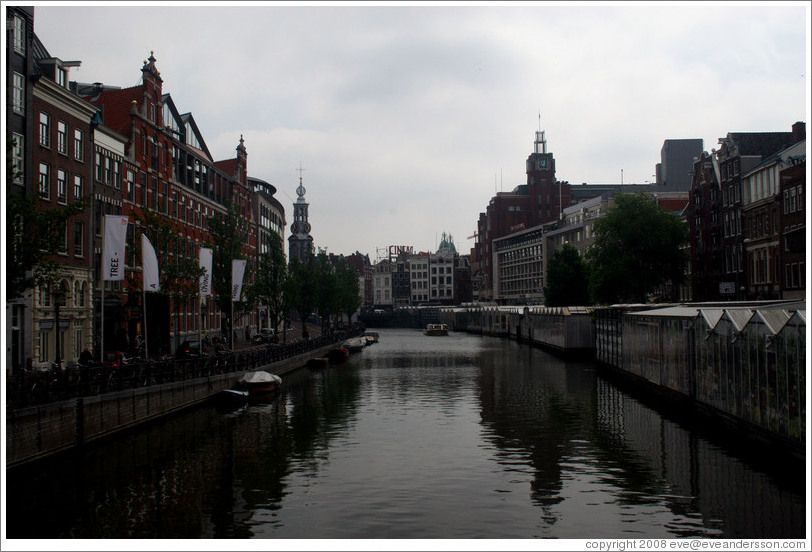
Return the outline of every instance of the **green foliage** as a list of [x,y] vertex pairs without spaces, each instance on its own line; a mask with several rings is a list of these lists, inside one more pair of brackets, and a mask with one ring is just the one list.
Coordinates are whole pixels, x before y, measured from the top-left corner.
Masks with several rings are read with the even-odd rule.
[[64,249],[64,234],[66,225],[71,218],[87,209],[89,202],[89,195],[69,205],[43,210],[39,208],[35,199],[14,188],[10,183],[13,179],[9,178],[7,186],[6,198],[7,228],[6,261],[5,273],[6,279],[7,298],[11,300],[21,297],[25,292],[35,286],[46,285],[55,280],[59,264],[51,258]]
[[337,264],[336,269],[337,290],[336,295],[336,314],[346,313],[348,321],[351,321],[352,315],[361,306],[359,277],[347,260],[342,257]]
[[[133,235],[135,243],[131,244],[132,251],[137,251],[139,255],[141,245],[140,234],[144,232],[156,251],[160,269],[160,283],[161,293],[177,297],[197,297],[199,293],[199,278],[204,270],[199,265],[198,259],[193,255],[185,255],[181,253],[181,244],[184,239],[176,223],[169,217],[161,213],[147,209],[136,208],[132,214],[137,226],[137,231]],[[139,277],[134,282],[130,282],[128,287],[132,289],[141,289],[144,279]]]
[[318,290],[316,261],[314,257],[310,256],[303,262],[294,257],[291,261],[289,268],[289,276],[285,283],[284,292],[289,304],[299,315],[302,325],[302,337],[308,337],[306,325],[306,320],[315,309],[318,299]]
[[316,270],[315,278],[316,284],[316,309],[322,321],[323,326],[328,322],[330,315],[337,313],[337,282],[335,270],[326,253],[327,252],[321,249],[316,257],[316,261],[314,266]]
[[260,255],[255,279],[247,291],[250,303],[258,304],[267,310],[270,327],[276,329],[285,313],[288,309],[285,290],[288,277],[287,264],[281,238],[271,239],[270,252]]
[[620,302],[646,302],[646,295],[665,283],[678,284],[684,277],[684,268],[688,258],[682,247],[687,241],[687,227],[678,217],[660,208],[651,194],[638,193],[616,195],[614,207],[595,222],[595,242],[588,255],[591,262],[591,274],[590,289],[595,302],[605,304]]
[[[248,222],[237,206],[232,200],[225,203],[227,213],[217,214],[208,218],[208,227],[212,241],[205,245],[213,250],[212,269],[212,286],[215,294],[214,300],[224,316],[223,323],[227,330],[226,335],[234,335],[231,329],[232,307],[232,289],[231,285],[232,265],[232,259],[246,259],[243,249],[243,244],[247,244],[249,232]],[[249,310],[251,306],[248,301],[242,301],[234,304],[234,309],[239,312]],[[251,279],[251,266],[249,262],[243,281],[248,283]]]
[[578,306],[591,304],[589,289],[589,266],[581,257],[577,249],[569,244],[564,244],[563,248],[554,252],[548,262],[544,292],[545,306]]

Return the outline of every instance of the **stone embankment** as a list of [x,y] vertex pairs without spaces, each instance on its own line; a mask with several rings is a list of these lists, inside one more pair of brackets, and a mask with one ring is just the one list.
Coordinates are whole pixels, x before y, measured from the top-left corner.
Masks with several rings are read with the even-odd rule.
[[321,356],[341,342],[342,335],[331,339],[327,336],[288,345],[291,356],[277,358],[273,348],[261,347],[236,351],[221,364],[195,359],[183,362],[171,361],[168,371],[154,367],[145,385],[134,377],[117,382],[118,388],[99,394],[87,394],[86,388],[76,389],[77,395],[37,404],[26,404],[14,399],[15,389],[7,390],[6,437],[6,467],[11,468],[66,451],[181,411],[211,399],[219,392],[230,387],[247,371],[262,370],[281,375],[300,369],[314,356]]

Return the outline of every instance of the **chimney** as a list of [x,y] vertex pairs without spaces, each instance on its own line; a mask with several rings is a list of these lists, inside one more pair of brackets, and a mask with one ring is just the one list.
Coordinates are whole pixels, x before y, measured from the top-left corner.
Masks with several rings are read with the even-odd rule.
[[805,122],[798,121],[792,125],[792,129],[793,143],[797,143],[805,139]]

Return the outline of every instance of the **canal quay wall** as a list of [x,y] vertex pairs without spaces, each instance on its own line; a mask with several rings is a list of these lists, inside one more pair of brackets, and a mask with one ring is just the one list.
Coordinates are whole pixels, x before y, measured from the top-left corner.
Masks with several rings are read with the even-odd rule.
[[164,383],[126,389],[93,396],[81,396],[39,405],[7,408],[6,419],[6,467],[12,468],[61,453],[179,412],[213,398],[217,393],[234,385],[247,372],[261,369],[281,376],[304,367],[309,359],[322,355],[337,345],[332,343],[307,350],[300,354],[266,364],[247,361],[252,352],[236,353],[236,366],[250,366],[247,368]]
[[440,309],[440,320],[455,330],[504,337],[538,346],[560,355],[592,358],[614,375],[662,404],[718,422],[720,426],[763,443],[779,447],[794,456],[804,455],[806,446],[806,325],[805,302],[767,302],[648,305],[617,305],[606,307],[535,307],[477,306]]

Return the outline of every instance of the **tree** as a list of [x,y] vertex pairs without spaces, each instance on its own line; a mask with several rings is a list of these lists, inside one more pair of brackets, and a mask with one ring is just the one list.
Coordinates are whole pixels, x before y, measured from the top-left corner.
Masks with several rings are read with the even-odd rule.
[[327,255],[326,250],[319,250],[316,260],[315,266],[316,270],[316,308],[321,319],[322,331],[326,328],[329,323],[329,317],[337,312],[336,297],[337,299],[337,281],[334,267]]
[[313,311],[317,303],[317,281],[315,261],[314,257],[308,256],[304,263],[295,257],[291,261],[289,269],[289,276],[285,284],[285,294],[290,305],[299,315],[302,326],[302,337],[306,339],[310,336],[306,325],[307,319]]
[[569,244],[564,244],[563,248],[554,252],[548,261],[544,294],[546,306],[566,306],[587,305],[591,304],[589,290],[589,266],[581,257],[577,249]]
[[[179,340],[179,332],[182,301],[199,297],[199,279],[203,271],[194,255],[183,254],[183,237],[176,223],[166,215],[149,209],[135,208],[132,213],[139,231],[133,234],[135,244],[130,244],[132,251],[140,251],[140,232],[146,234],[157,254],[160,268],[160,294],[173,298],[176,318],[175,331],[176,345]],[[140,290],[143,284],[143,278],[137,277],[127,285],[129,289]]]
[[348,261],[342,257],[338,262],[336,268],[336,277],[337,283],[336,302],[337,314],[346,313],[348,318],[348,322],[351,322],[352,316],[361,304],[359,279],[357,274]]
[[[64,248],[64,234],[68,220],[88,208],[90,197],[85,196],[64,207],[51,207],[45,210],[39,207],[35,198],[12,185],[16,178],[22,177],[22,173],[16,170],[15,163],[8,161],[6,171],[7,176],[6,205],[7,234],[5,271],[7,300],[11,301],[19,298],[28,290],[36,286],[43,286],[49,289],[61,278],[60,264],[52,258]],[[7,139],[7,159],[12,160],[15,140]]]
[[598,303],[631,302],[646,302],[646,295],[665,283],[678,284],[684,277],[684,268],[688,258],[682,247],[687,241],[687,227],[677,216],[659,207],[654,197],[644,193],[616,195],[614,206],[606,214],[595,222],[595,242],[588,255],[591,262],[591,276],[590,287],[593,299]]
[[286,304],[285,291],[286,281],[288,277],[287,264],[281,240],[277,235],[275,239],[270,239],[270,252],[260,255],[255,279],[253,283],[248,289],[248,293],[251,302],[264,306],[267,310],[270,328],[277,329],[282,318],[287,309]]
[[[239,207],[233,200],[225,203],[226,213],[216,214],[208,218],[208,227],[212,241],[206,244],[213,251],[212,268],[212,285],[215,293],[214,299],[223,314],[223,323],[231,343],[234,335],[231,325],[232,315],[232,289],[231,285],[232,267],[232,259],[246,259],[243,249],[243,245],[248,243],[248,222],[241,212]],[[250,310],[250,303],[246,301],[241,301],[234,304],[234,309],[239,312]],[[250,281],[250,265],[244,277],[244,281]]]

